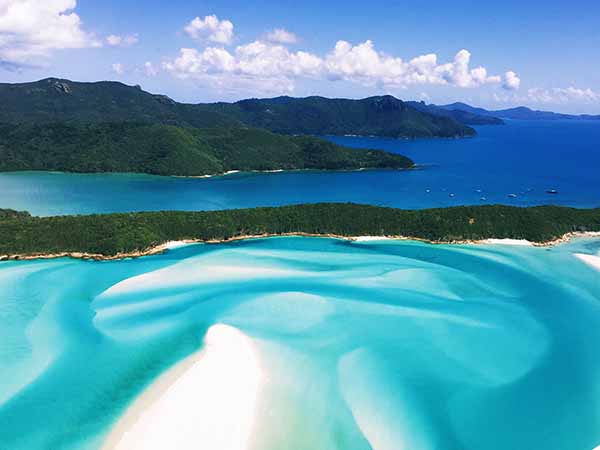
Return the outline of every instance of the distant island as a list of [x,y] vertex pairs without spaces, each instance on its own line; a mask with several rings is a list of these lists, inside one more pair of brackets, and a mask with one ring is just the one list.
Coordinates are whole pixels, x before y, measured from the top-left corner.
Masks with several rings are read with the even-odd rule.
[[185,240],[207,242],[217,242],[254,236],[272,236],[294,234],[349,237],[358,236],[381,236],[402,237],[437,242],[463,242],[490,239],[522,239],[537,243],[547,243],[561,238],[567,233],[600,231],[600,209],[580,209],[552,206],[522,208],[499,205],[460,207],[420,210],[408,210],[344,203],[323,203],[287,206],[201,212],[150,212],[76,216],[32,217],[28,213],[0,209],[0,259],[45,256],[69,256],[103,258],[135,256],[156,253],[160,245],[170,241]]
[[517,120],[600,120],[600,115],[574,115],[558,113],[547,111],[533,110],[527,107],[522,106],[513,108],[498,110],[487,110],[483,108],[474,107],[464,103],[458,102],[450,104],[438,106],[430,105],[436,108],[449,111],[455,114],[464,114],[473,115],[479,117],[512,119]]
[[476,111],[476,108],[450,108],[449,105],[445,106],[440,106],[433,104],[427,104],[423,101],[419,102],[413,101],[411,102],[407,102],[410,106],[420,111],[441,116],[450,117],[457,121],[466,125],[501,125],[505,123],[502,119],[488,112],[484,113]]

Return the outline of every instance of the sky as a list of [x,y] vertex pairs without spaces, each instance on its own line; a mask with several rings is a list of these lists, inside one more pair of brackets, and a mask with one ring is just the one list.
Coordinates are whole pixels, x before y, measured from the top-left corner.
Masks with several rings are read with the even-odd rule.
[[451,1],[307,0],[300,1],[176,0],[0,0],[0,82],[28,82],[52,76],[79,81],[117,80],[185,102],[231,101],[251,97],[270,97],[280,95],[360,98],[373,95],[390,94],[399,98],[439,104],[461,101],[495,110],[521,105],[562,112],[600,114],[600,1],[584,0],[504,0],[500,2],[455,0]]

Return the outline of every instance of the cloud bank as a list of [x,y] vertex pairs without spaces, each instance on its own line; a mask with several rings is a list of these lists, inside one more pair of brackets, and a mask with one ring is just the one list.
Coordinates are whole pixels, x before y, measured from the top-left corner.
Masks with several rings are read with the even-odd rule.
[[[464,49],[459,51],[451,61],[440,63],[436,54],[426,54],[407,60],[378,51],[370,40],[355,45],[340,39],[331,51],[322,56],[304,51],[291,51],[282,41],[292,42],[292,37],[287,35],[285,30],[279,29],[267,35],[266,39],[238,46],[231,51],[221,46],[210,46],[201,50],[193,48],[181,48],[178,56],[164,63],[163,68],[177,78],[198,80],[211,86],[228,87],[233,90],[240,88],[252,88],[265,92],[292,92],[298,78],[336,81],[341,80],[369,87],[378,87],[384,89],[400,89],[415,85],[446,85],[467,88],[494,85],[510,90],[519,89],[520,80],[513,70],[501,75],[492,75],[482,66],[470,68],[471,53]],[[294,43],[298,39],[293,35]]]

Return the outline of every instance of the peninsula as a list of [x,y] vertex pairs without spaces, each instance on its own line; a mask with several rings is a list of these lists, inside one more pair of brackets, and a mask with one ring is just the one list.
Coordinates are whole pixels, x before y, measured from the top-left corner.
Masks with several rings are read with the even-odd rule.
[[0,125],[0,171],[13,171],[34,170],[90,173],[99,172],[131,172],[161,175],[195,176],[216,175],[231,171],[254,171],[316,169],[325,170],[392,169],[407,169],[414,165],[413,161],[404,156],[379,150],[352,149],[310,136],[292,136],[276,134],[266,130],[254,128],[210,128],[204,129],[171,125],[124,122],[120,123],[63,123],[8,124]]

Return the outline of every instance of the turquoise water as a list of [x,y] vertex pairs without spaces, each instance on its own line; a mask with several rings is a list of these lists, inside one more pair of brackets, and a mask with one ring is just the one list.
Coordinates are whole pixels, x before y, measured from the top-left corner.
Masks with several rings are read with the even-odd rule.
[[[554,248],[491,246],[451,246],[389,241],[351,243],[337,240],[306,238],[275,238],[216,245],[193,245],[137,260],[95,262],[66,259],[0,263],[0,450],[96,450],[129,405],[167,369],[204,346],[204,335],[216,324],[230,325],[253,340],[268,381],[261,389],[250,450],[530,450],[591,450],[600,443],[600,273],[575,257],[576,252],[600,257],[600,239],[582,239]],[[330,139],[355,147],[377,147],[410,155],[422,168],[412,171],[312,172],[234,175],[210,179],[186,179],[125,174],[93,175],[42,173],[0,173],[0,205],[43,215],[165,209],[200,210],[324,201],[351,201],[409,208],[488,203],[530,205],[551,203],[582,207],[600,206],[600,125],[592,122],[512,122],[502,127],[481,127],[477,138],[461,140],[397,140],[347,137]],[[559,195],[548,195],[546,189],[559,189]],[[213,450],[205,441],[199,447]]]
[[256,427],[268,431],[255,438],[252,450],[364,449],[457,450],[591,450],[600,443],[600,273],[575,257],[574,252],[600,256],[600,239],[582,239],[554,248],[494,246],[453,246],[394,241],[352,242],[313,238],[272,238],[217,245],[193,245],[137,260],[90,262],[67,259],[0,263],[0,449],[97,449],[106,433],[131,401],[165,369],[200,347],[206,330],[214,324],[228,324],[251,338],[259,349],[262,368],[271,376],[261,394]]
[[[0,207],[27,210],[37,215],[46,215],[151,210],[208,210],[327,201],[355,202],[414,209],[488,203],[500,203],[523,206],[551,203],[579,207],[600,207],[600,122],[556,122],[511,122],[504,126],[478,127],[478,137],[459,140],[402,140],[346,137],[329,139],[351,146],[379,148],[408,155],[421,165],[420,170],[402,171],[323,172],[299,172],[264,174],[239,174],[211,179],[187,179],[126,174],[89,175],[50,173],[0,173]],[[559,195],[546,194],[548,189],[558,189]]]

